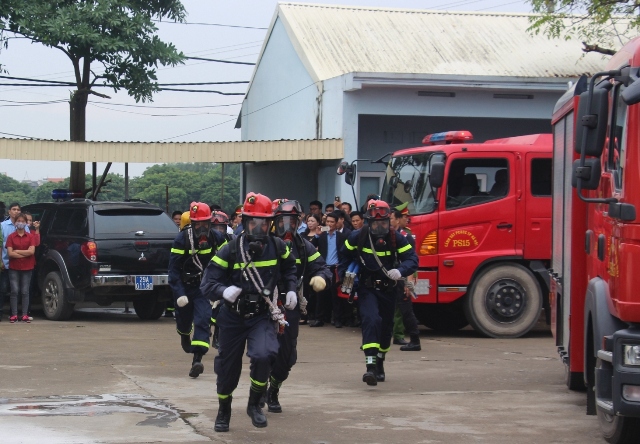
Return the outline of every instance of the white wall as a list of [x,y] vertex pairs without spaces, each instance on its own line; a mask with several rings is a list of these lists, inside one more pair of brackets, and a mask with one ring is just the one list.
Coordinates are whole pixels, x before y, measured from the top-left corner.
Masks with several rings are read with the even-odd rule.
[[254,78],[242,107],[241,136],[243,140],[315,139],[318,131],[316,126],[318,89],[296,53],[280,20],[277,19],[262,57],[256,70]]

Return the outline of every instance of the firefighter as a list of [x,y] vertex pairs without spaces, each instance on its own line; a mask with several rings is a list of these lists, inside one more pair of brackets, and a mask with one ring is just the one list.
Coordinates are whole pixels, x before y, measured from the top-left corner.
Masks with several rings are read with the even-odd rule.
[[200,202],[192,202],[189,210],[190,224],[185,226],[175,239],[171,251],[169,263],[169,284],[172,288],[176,310],[175,315],[177,331],[181,339],[181,346],[186,353],[193,353],[193,358],[189,376],[196,379],[204,370],[202,359],[209,349],[211,308],[209,300],[203,296],[199,288],[203,271],[218,246],[224,242],[223,237],[211,229],[211,213],[208,205]]
[[362,380],[372,387],[385,380],[385,374],[383,364],[391,343],[396,294],[396,287],[401,279],[411,275],[417,270],[418,260],[415,251],[402,234],[390,229],[390,208],[386,202],[372,199],[368,202],[365,217],[369,224],[351,233],[342,248],[342,255],[338,272],[342,281],[352,262],[359,263],[358,278],[358,301],[362,324],[362,349],[365,355],[366,370]]
[[[229,218],[226,213],[220,210],[214,210],[212,213],[212,217],[211,221],[212,225],[212,230],[218,231],[223,236],[225,240],[223,244],[227,242],[232,241],[235,237],[232,230],[229,229]],[[219,329],[217,325],[217,318],[220,308],[220,301],[216,301],[213,305],[211,319],[211,325],[213,325],[214,329],[212,344],[214,348],[218,349],[219,345]]]
[[[297,359],[297,341],[299,329],[300,313],[306,314],[306,299],[303,294],[303,288],[311,286],[315,292],[323,291],[332,278],[332,274],[321,255],[317,252],[314,246],[297,232],[301,220],[302,209],[298,201],[294,200],[278,199],[273,202],[274,212],[274,227],[273,234],[277,237],[284,240],[289,248],[296,263],[297,293],[299,297],[299,303],[291,310],[285,307],[285,317],[288,324],[284,329],[283,334],[278,335],[279,347],[278,355],[272,369],[266,396],[266,402],[269,412],[280,413],[282,409],[278,399],[278,394],[282,384],[288,377],[291,370]],[[287,295],[281,294],[281,298]],[[278,284],[279,289],[282,284]]]
[[244,230],[237,238],[220,249],[206,268],[201,287],[203,294],[213,301],[222,300],[223,304],[217,319],[220,330],[218,354],[215,359],[219,408],[215,423],[215,432],[228,432],[231,413],[232,393],[237,386],[241,375],[243,354],[246,346],[250,362],[250,375],[251,387],[246,411],[255,427],[267,427],[267,420],[260,406],[260,400],[267,386],[272,364],[278,353],[277,331],[285,325],[284,315],[278,306],[278,295],[274,294],[277,282],[281,283],[279,290],[285,293],[285,307],[291,311],[297,306],[295,261],[283,240],[268,234],[273,217],[271,201],[268,197],[250,192],[246,197],[242,212]]

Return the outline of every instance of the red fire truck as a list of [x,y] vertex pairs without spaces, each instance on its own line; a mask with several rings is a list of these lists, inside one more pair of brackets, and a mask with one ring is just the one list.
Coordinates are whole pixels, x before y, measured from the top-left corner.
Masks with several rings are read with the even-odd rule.
[[456,330],[470,324],[475,329],[490,337],[516,338],[525,334],[538,322],[542,307],[548,303],[548,269],[551,250],[551,202],[552,134],[539,134],[492,140],[481,143],[471,143],[472,137],[468,130],[427,135],[421,147],[405,149],[395,152],[388,163],[381,197],[393,207],[407,202],[411,220],[409,226],[415,238],[419,262],[418,280],[414,310],[420,322],[435,330]]
[[552,120],[554,140],[553,223],[550,297],[552,328],[561,357],[565,365],[567,387],[576,390],[587,388],[587,414],[597,415],[604,437],[608,442],[618,444],[640,442],[640,292],[640,270],[635,264],[640,264],[640,224],[636,217],[636,209],[640,202],[640,79],[640,39],[634,39],[612,57],[605,71],[577,82],[556,104]]

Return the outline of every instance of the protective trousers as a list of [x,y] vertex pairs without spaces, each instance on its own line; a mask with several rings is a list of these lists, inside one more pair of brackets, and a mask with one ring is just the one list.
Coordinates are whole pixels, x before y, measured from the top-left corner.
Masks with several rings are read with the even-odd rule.
[[401,314],[405,332],[409,335],[414,336],[419,335],[419,331],[418,322],[413,310],[413,304],[411,296],[405,293],[405,287],[403,282],[398,282],[396,289],[396,295],[397,307]]
[[277,336],[279,344],[279,350],[271,372],[272,377],[279,381],[285,381],[288,377],[291,370],[297,360],[297,340],[299,332],[299,327],[300,313],[297,307],[293,310],[285,310],[286,321],[290,324],[285,327],[283,334]]
[[392,337],[394,309],[395,309],[396,297],[394,289],[390,291],[383,291],[365,287],[358,290],[358,301],[362,325],[362,348],[366,356],[373,356],[380,352],[385,353],[389,351]]
[[250,359],[250,376],[252,383],[266,386],[271,370],[271,366],[278,353],[278,344],[276,327],[268,312],[246,319],[233,312],[225,305],[221,309],[217,319],[217,323],[219,327],[219,349],[214,361],[214,370],[217,375],[217,394],[222,395],[230,395],[238,385],[242,368],[242,360],[246,343],[247,355]]
[[187,335],[192,331],[193,324],[193,334],[191,342],[191,353],[199,353],[202,355],[206,354],[210,346],[210,326],[212,309],[209,300],[201,294],[199,287],[186,286],[186,295],[190,302],[182,308],[177,305],[177,297],[174,293],[175,311],[175,317],[178,334]]

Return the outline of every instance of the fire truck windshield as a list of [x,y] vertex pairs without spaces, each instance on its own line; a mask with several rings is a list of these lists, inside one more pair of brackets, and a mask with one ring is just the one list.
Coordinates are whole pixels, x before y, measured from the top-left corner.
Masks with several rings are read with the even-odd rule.
[[396,206],[408,201],[408,209],[411,214],[421,214],[430,213],[435,210],[435,200],[434,191],[430,185],[429,180],[431,165],[435,162],[444,162],[445,157],[443,153],[420,153],[404,156],[393,157],[388,163],[381,198],[392,206]]

